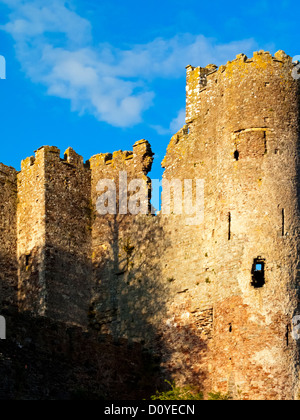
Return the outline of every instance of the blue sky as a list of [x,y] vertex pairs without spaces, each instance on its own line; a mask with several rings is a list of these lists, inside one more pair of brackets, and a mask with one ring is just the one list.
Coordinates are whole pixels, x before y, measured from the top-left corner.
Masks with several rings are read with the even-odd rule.
[[151,177],[161,179],[162,171],[160,165],[170,138],[184,123],[185,93],[185,67],[189,64],[196,66],[212,63],[219,65],[224,64],[242,52],[252,57],[253,51],[263,49],[274,53],[281,48],[293,57],[300,54],[298,26],[300,8],[299,3],[286,0],[269,1],[265,0],[248,2],[215,0],[215,2],[166,0],[139,1],[135,0],[51,0],[0,0],[0,54],[5,57],[7,65],[7,80],[0,80],[1,100],[1,162],[19,169],[21,161],[42,145],[56,145],[63,151],[71,146],[87,160],[94,154],[121,150],[132,150],[133,143],[143,138],[149,140],[156,155]]

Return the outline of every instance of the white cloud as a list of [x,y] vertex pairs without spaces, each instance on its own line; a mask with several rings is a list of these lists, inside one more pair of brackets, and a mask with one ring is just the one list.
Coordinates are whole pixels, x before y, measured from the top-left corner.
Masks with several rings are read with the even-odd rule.
[[180,130],[185,123],[185,117],[186,113],[185,109],[181,109],[178,114],[177,117],[172,120],[170,125],[170,129],[172,133],[175,133]]
[[91,38],[91,26],[90,22],[80,16],[65,6],[65,2],[60,0],[53,0],[50,2],[43,0],[29,0],[24,1],[20,0],[0,0],[14,10],[11,15],[11,20],[4,27],[18,42],[31,41],[33,37],[43,36],[47,32],[58,32],[63,33],[67,36],[67,40],[76,43],[84,43]]
[[252,39],[232,42],[225,44],[219,44],[213,39],[201,35],[181,34],[169,39],[158,38],[148,43],[135,45],[127,50],[121,50],[107,45],[103,45],[103,59],[108,62],[114,67],[112,71],[115,76],[122,77],[139,77],[146,80],[160,77],[163,78],[179,78],[184,72],[185,67],[189,64],[197,66],[201,65],[205,66],[210,63],[220,65],[225,63],[230,59],[235,58],[236,54],[251,52],[257,47],[256,42]]
[[[196,36],[188,34],[179,35],[169,39],[158,38],[146,44],[134,45],[129,49],[121,50],[108,44],[94,45],[91,33],[91,24],[68,7],[63,0],[54,0],[50,2],[42,0],[0,0],[11,8],[8,23],[0,28],[10,34],[15,41],[17,56],[27,76],[34,82],[45,86],[48,94],[70,100],[72,110],[80,114],[87,113],[94,115],[97,119],[118,127],[129,127],[142,121],[142,115],[153,103],[155,95],[150,82],[156,78],[177,78],[184,75],[184,69],[187,64],[198,65],[206,65],[211,62],[221,64],[241,52],[247,53],[256,47],[253,39],[225,44],[220,44],[201,35]],[[158,133],[175,132],[184,118],[182,109],[168,129],[156,126]]]
[[185,114],[186,112],[184,108],[179,111],[177,115],[171,122],[168,128],[165,128],[160,125],[152,125],[151,127],[160,135],[173,135],[177,133],[185,124]]

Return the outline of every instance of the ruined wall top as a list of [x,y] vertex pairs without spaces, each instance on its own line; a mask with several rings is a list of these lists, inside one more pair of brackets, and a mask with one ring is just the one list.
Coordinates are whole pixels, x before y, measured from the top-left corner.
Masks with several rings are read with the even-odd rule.
[[[112,153],[101,153],[93,156],[84,163],[83,157],[77,153],[70,147],[65,151],[62,159],[60,149],[54,146],[43,146],[36,150],[33,156],[28,157],[21,162],[21,169],[20,174],[33,167],[41,166],[46,163],[57,162],[86,170],[92,170],[99,167],[107,167],[108,170],[113,169],[123,170],[124,165],[130,165],[133,169],[135,168],[146,174],[150,171],[152,166],[154,153],[152,151],[150,143],[147,140],[143,139],[136,142],[133,146],[133,151],[124,151],[120,150]],[[7,178],[8,177],[15,178],[18,173],[18,170],[0,163],[0,179],[3,177]]]
[[129,165],[133,167],[138,166],[137,170],[141,170],[146,175],[151,169],[154,154],[153,153],[150,144],[147,140],[143,139],[136,142],[133,146],[133,151],[124,151],[120,150],[113,153],[98,154],[90,158],[89,162],[91,170],[92,170],[98,167],[102,167],[106,166],[112,169],[124,169],[124,166]]

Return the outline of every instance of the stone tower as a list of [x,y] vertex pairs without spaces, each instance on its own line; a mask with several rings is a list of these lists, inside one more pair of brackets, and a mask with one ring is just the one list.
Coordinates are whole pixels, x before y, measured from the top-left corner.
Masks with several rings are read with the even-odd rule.
[[218,69],[214,66],[199,68],[187,67],[187,109],[185,134],[171,142],[165,161],[165,177],[192,177],[205,179],[205,218],[202,232],[196,230],[190,233],[203,261],[211,293],[211,301],[213,309],[213,339],[209,345],[211,356],[208,369],[213,388],[238,395],[239,391],[247,398],[296,398],[299,391],[299,345],[291,336],[292,319],[299,311],[299,86],[299,82],[292,77],[293,66],[291,57],[280,51],[274,56],[264,51],[254,53],[254,58],[248,59],[244,54]]
[[19,277],[18,282],[18,301],[20,310],[29,311],[37,315],[50,317],[55,319],[80,325],[86,325],[91,291],[89,280],[91,271],[90,254],[90,171],[83,163],[83,159],[70,148],[66,151],[63,159],[60,158],[60,150],[55,147],[45,146],[36,151],[35,156],[24,159],[18,179],[17,232]]

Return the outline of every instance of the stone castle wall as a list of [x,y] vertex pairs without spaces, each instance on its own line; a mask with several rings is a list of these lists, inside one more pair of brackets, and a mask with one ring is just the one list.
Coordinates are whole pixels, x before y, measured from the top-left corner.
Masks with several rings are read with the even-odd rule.
[[0,305],[1,310],[6,307],[17,305],[18,276],[17,255],[17,244],[16,229],[17,221],[16,217],[17,197],[17,172],[13,168],[0,164],[0,192],[1,196],[0,213],[0,234],[1,238],[0,245],[0,292],[1,296]]
[[59,149],[53,155],[53,159],[47,160],[45,165],[46,195],[46,227],[45,250],[47,293],[47,315],[53,318],[72,323],[87,326],[87,313],[91,297],[91,239],[90,235],[91,225],[91,180],[89,168],[84,166],[82,158],[70,148],[64,153],[64,158],[60,159]]
[[[143,140],[135,144],[132,152],[96,155],[86,163],[70,148],[61,160],[58,148],[46,146],[37,151],[35,157],[24,161],[18,177],[18,208],[11,211],[16,200],[15,181],[3,186],[7,199],[2,214],[2,229],[7,240],[0,252],[18,246],[19,286],[19,308],[62,321],[88,327],[103,335],[138,343],[160,357],[162,374],[180,384],[194,384],[206,392],[216,390],[246,399],[289,399],[298,397],[299,349],[291,334],[293,316],[299,313],[298,258],[299,202],[298,183],[299,102],[299,84],[291,75],[293,67],[291,58],[279,51],[273,58],[269,53],[258,52],[250,59],[243,55],[219,68],[213,65],[204,68],[187,66],[187,106],[186,125],[171,140],[163,163],[165,180],[204,180],[204,220],[196,224],[187,224],[187,215],[165,214],[152,215],[148,197],[145,203],[149,213],[135,216],[130,214],[100,215],[97,211],[97,201],[102,192],[98,182],[104,179],[115,180],[118,198],[120,173],[126,172],[128,182],[136,178],[143,180],[149,199],[151,188],[149,177],[153,156],[149,143]],[[264,281],[259,288],[253,280],[253,269],[256,259],[264,266]],[[16,259],[10,267],[12,283],[16,286]],[[117,211],[127,204],[131,195],[118,201]],[[5,177],[15,180],[16,174],[6,167]],[[13,218],[19,221],[15,237]],[[12,223],[5,225],[6,217],[11,217]]]
[[28,310],[41,315],[45,315],[46,305],[46,289],[44,248],[45,240],[45,173],[44,150],[40,148],[35,157],[30,157],[23,161],[21,167],[21,171],[18,175],[18,196],[17,219],[18,262],[19,276],[19,289],[18,293],[19,305],[21,310]]

